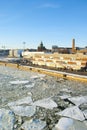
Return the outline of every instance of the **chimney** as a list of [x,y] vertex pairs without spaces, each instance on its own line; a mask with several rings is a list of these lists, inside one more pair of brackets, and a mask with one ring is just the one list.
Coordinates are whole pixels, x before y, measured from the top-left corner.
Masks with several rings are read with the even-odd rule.
[[72,52],[75,52],[75,39],[72,39]]

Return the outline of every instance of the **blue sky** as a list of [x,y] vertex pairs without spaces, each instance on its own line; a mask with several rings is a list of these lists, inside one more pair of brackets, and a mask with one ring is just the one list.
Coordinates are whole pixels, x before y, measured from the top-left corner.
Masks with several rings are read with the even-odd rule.
[[87,46],[87,0],[0,0],[0,47],[1,49],[3,45],[7,48],[23,48],[23,42],[26,42],[25,47],[28,48],[37,48],[37,47],[42,40],[44,45],[47,49],[52,47],[52,45],[56,45],[60,47],[64,46],[65,47],[71,47],[72,45],[72,38],[75,38],[76,44],[76,46],[83,47]]

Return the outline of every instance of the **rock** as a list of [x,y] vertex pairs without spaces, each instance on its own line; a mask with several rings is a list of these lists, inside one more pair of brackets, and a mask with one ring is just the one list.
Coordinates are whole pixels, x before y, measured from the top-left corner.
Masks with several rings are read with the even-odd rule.
[[38,119],[32,119],[34,120],[26,121],[21,127],[22,129],[27,130],[44,130],[42,129],[46,127],[46,122],[44,121],[42,121]]
[[15,117],[13,112],[10,110],[4,109],[0,109],[0,130],[13,130],[14,125],[15,121]]

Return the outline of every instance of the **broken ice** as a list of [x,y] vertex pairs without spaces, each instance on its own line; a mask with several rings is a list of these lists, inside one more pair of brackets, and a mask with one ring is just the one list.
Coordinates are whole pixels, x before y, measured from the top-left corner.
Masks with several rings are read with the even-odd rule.
[[83,113],[86,119],[87,119],[87,109],[83,111]]
[[10,108],[16,115],[23,116],[30,117],[34,115],[36,111],[36,107],[32,106],[11,106]]
[[33,82],[32,84],[26,85],[24,86],[27,88],[33,88],[35,84]]
[[40,119],[32,119],[34,120],[27,121],[23,124],[21,128],[25,130],[44,130],[42,129],[46,127],[46,122],[44,121],[38,120]]
[[82,104],[82,103],[86,103],[87,101],[87,96],[82,96],[78,97],[79,96],[75,97],[71,97],[67,99],[72,102],[74,104],[78,106]]
[[25,104],[31,104],[32,103],[32,99],[29,95],[28,97],[26,97],[22,99],[20,99],[17,101],[12,102],[8,103],[8,106],[13,106]]
[[76,106],[72,106],[74,107],[67,108],[64,110],[58,113],[57,114],[61,116],[67,117],[71,117],[70,118],[82,121],[85,120],[84,116],[80,109]]
[[54,129],[52,130],[87,130],[87,126],[86,126],[85,122],[82,122],[74,120],[69,118],[64,117],[60,119],[58,123],[59,124],[56,124]]
[[33,103],[33,105],[45,108],[49,109],[53,109],[53,108],[57,107],[57,105],[52,99],[48,98],[46,99],[39,100]]
[[66,99],[72,96],[68,95],[65,95],[65,94],[61,96],[58,96],[62,99]]
[[44,78],[45,76],[43,73],[42,75],[32,76],[31,79],[33,79]]
[[16,85],[19,84],[26,84],[30,82],[26,80],[23,81],[17,80],[15,81],[10,81],[10,84]]
[[[30,118],[32,116],[35,114],[36,108],[35,106],[31,106],[30,104],[32,103],[32,100],[30,96],[24,98],[14,102],[8,103],[8,105],[12,111],[13,110],[15,114],[20,116],[29,116]],[[29,106],[30,105],[30,106]]]
[[15,121],[14,113],[10,110],[4,109],[0,109],[0,130],[13,130],[14,125]]

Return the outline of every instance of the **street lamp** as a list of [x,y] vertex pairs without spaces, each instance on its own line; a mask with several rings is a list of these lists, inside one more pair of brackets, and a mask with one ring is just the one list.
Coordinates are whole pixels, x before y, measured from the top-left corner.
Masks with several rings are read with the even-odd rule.
[[25,51],[25,46],[26,42],[23,42],[23,48]]

